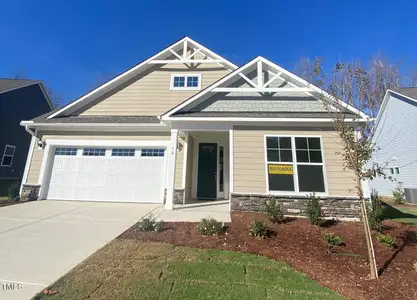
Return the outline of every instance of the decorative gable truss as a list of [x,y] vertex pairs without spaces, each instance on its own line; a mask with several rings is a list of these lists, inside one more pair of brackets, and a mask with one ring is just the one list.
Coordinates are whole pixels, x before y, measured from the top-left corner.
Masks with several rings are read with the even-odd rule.
[[198,68],[202,64],[216,64],[230,71],[234,70],[238,67],[224,58],[205,47],[188,37],[185,37],[171,45],[154,55],[102,85],[62,108],[47,117],[49,119],[64,115],[64,116],[69,115],[87,105],[96,99],[112,91],[139,74],[156,65],[177,65],[181,64],[194,69]]
[[214,63],[226,68],[226,69],[233,70],[238,67],[213,52],[187,37],[174,44],[158,56],[149,61],[149,64],[183,64],[189,67],[196,67],[200,64],[205,63]]
[[[315,108],[320,107],[321,112],[327,109],[338,111],[342,108],[360,117],[365,118],[365,114],[352,107],[345,103],[332,103],[332,99],[327,93],[281,67],[262,57],[257,57],[189,99],[166,113],[162,117],[163,120],[171,120],[170,116],[176,115],[177,120],[180,114],[190,112],[203,111],[207,104],[220,99],[235,98],[239,97],[242,99],[254,99],[259,102],[264,101],[269,108],[276,112],[282,111],[278,108],[273,106],[271,100],[281,100],[295,102],[299,99],[308,100],[303,102],[315,102]],[[238,111],[244,111],[240,107]],[[241,101],[243,106],[245,101]]]

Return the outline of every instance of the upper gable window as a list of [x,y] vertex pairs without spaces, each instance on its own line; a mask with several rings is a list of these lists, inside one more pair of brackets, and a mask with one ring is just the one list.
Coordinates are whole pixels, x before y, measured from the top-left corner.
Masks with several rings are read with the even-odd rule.
[[200,90],[201,88],[201,74],[172,74],[171,77],[171,90]]

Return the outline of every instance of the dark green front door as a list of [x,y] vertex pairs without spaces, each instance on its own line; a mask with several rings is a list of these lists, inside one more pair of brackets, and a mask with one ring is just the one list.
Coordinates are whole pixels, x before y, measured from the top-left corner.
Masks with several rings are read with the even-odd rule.
[[200,143],[199,146],[198,170],[197,197],[199,199],[216,199],[217,195],[217,175],[216,177],[217,169],[217,143]]

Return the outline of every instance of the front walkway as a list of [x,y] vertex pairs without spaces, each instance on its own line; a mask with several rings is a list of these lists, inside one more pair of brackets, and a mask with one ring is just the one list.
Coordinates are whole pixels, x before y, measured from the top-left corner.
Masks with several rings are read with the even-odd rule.
[[231,222],[231,218],[229,210],[229,200],[217,200],[215,201],[195,201],[194,203],[179,205],[178,204],[174,205],[174,210],[162,210],[157,216],[157,218],[166,222],[199,222],[203,218],[208,218],[210,217],[215,219],[218,221],[227,223]]

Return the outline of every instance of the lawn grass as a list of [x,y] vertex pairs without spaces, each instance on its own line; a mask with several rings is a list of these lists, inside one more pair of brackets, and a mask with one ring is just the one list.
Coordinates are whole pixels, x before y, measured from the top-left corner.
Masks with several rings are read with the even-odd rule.
[[396,221],[409,224],[412,225],[417,225],[417,207],[401,205],[396,205],[391,203],[387,203],[387,200],[384,205],[383,214],[384,218],[390,220]]
[[287,265],[261,256],[227,251],[189,248],[165,244],[116,239],[93,255],[55,283],[51,288],[60,293],[50,296],[41,295],[39,299],[133,299],[177,300],[192,299],[237,299],[241,300],[272,299],[344,299],[343,297],[311,280],[301,273],[295,271]]

